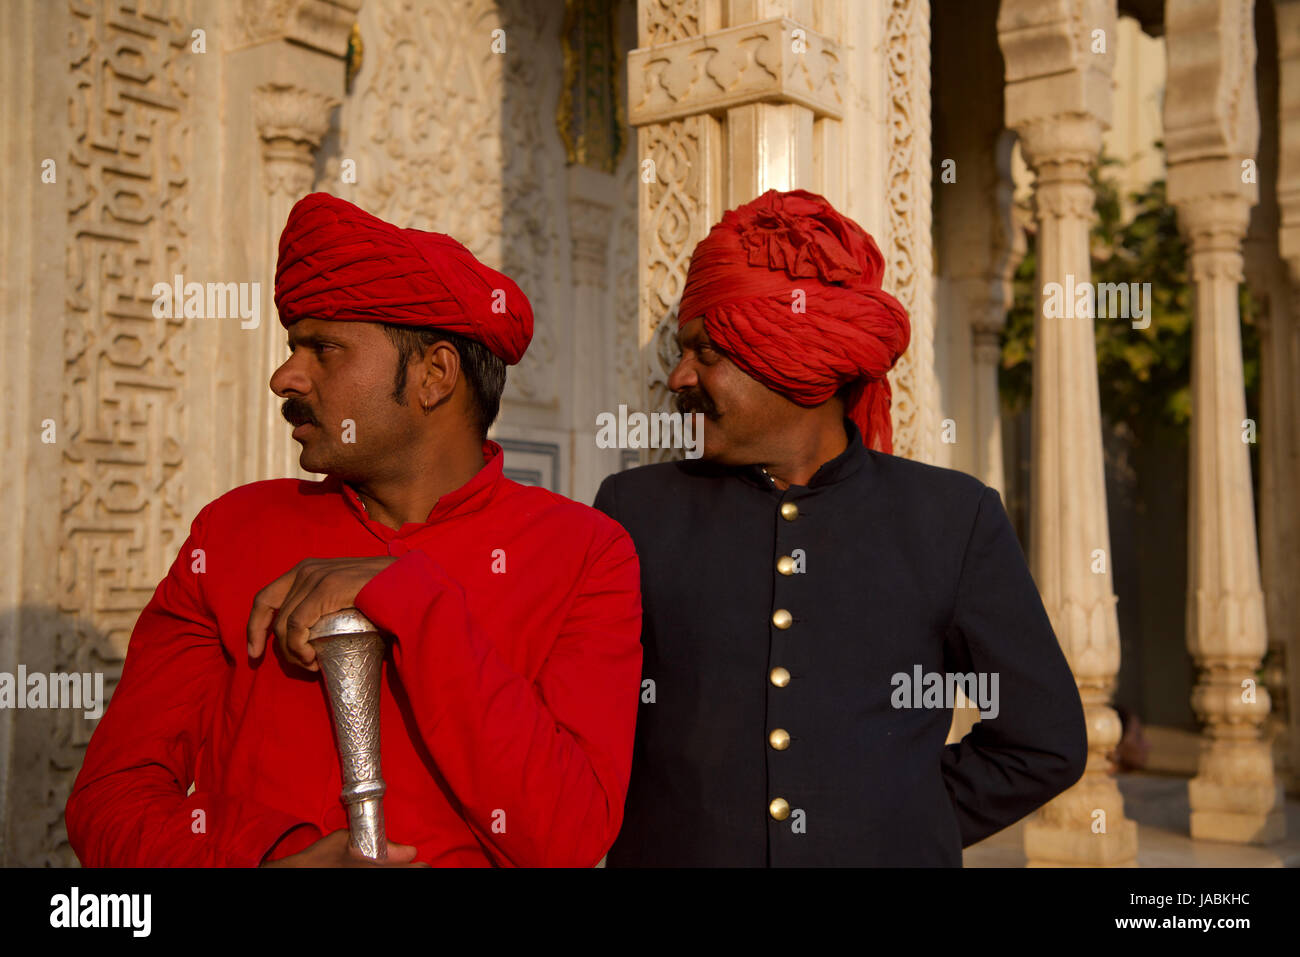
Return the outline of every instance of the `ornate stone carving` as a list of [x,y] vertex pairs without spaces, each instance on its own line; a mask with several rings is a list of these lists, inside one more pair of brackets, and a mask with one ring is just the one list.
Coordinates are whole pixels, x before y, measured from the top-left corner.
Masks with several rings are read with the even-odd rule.
[[907,309],[912,325],[911,344],[889,375],[893,396],[894,454],[933,463],[937,458],[939,393],[934,371],[934,283],[931,226],[929,48],[929,0],[891,0],[885,27],[885,48],[888,114],[887,119],[887,188],[888,239],[882,250],[886,258],[886,275],[891,291]]
[[[66,166],[68,182],[67,312],[64,351],[60,541],[55,569],[59,617],[50,622],[54,671],[104,671],[106,694],[116,685],[130,632],[186,534],[183,512],[184,450],[188,426],[183,384],[191,361],[183,318],[159,319],[152,316],[152,284],[188,271],[191,144],[188,111],[195,83],[189,51],[191,5],[176,1],[139,8],[117,3],[74,0],[68,6],[70,155]],[[25,864],[72,865],[77,862],[66,842],[62,812],[93,725],[77,711],[26,712],[24,720],[48,722],[45,803],[21,810],[39,818],[19,832],[20,842],[10,853]]]
[[708,136],[717,136],[717,121],[706,114],[668,123],[645,126],[639,132],[639,155],[653,162],[654,177],[650,183],[641,183],[640,220],[641,249],[640,256],[641,323],[639,338],[646,366],[648,408],[669,408],[670,397],[666,380],[676,362],[676,311],[684,286],[693,247],[710,228],[712,212],[708,202],[708,184],[704,178],[708,163]]
[[703,4],[709,0],[638,0],[639,23],[638,27],[639,43],[641,47],[656,46],[698,36],[707,28],[704,18]]
[[346,54],[350,29],[362,0],[239,0],[232,14],[227,16],[231,38],[227,50],[274,40],[289,40],[342,58]]
[[[817,115],[842,116],[845,78],[837,43],[790,19],[779,18],[748,24],[660,46],[635,50],[628,56],[630,120],[635,125],[668,121],[701,112],[717,112],[749,103],[776,100],[806,106]],[[807,48],[798,52],[794,30],[803,30],[802,42]]]

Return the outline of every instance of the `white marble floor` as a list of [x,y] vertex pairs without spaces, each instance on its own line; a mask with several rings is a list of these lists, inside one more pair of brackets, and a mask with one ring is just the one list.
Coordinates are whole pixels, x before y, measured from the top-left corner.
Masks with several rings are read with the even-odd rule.
[[[1127,816],[1138,823],[1138,867],[1300,867],[1300,801],[1289,797],[1286,803],[1287,838],[1267,848],[1191,840],[1188,829],[1189,809],[1186,777],[1139,773],[1120,774],[1118,780]],[[1023,867],[1025,863],[1023,847],[1023,820],[962,852],[965,867]]]

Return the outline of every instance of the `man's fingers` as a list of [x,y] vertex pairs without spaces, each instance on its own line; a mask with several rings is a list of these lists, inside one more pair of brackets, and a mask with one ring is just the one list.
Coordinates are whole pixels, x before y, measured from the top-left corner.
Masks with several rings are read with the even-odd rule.
[[389,863],[407,863],[414,860],[417,850],[415,846],[397,844],[390,841],[387,842]]
[[260,657],[265,650],[268,631],[284,598],[288,594],[297,573],[296,567],[266,586],[255,595],[247,627],[248,656],[255,658]]
[[315,650],[309,644],[309,629],[321,616],[325,610],[321,608],[319,600],[312,600],[326,572],[315,567],[316,563],[306,559],[295,568],[295,575],[281,603],[280,611],[273,625],[276,643],[282,656],[288,661],[310,671],[318,671],[319,667],[315,662]]

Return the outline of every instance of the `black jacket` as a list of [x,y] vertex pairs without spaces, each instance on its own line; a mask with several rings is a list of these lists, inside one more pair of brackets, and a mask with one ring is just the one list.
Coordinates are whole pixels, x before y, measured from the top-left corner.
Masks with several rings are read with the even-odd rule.
[[[643,598],[643,687],[624,824],[608,859],[609,866],[700,865],[742,866],[797,865],[961,866],[961,849],[1017,821],[1081,778],[1086,760],[1086,731],[1079,694],[997,492],[968,475],[865,449],[856,428],[848,421],[850,446],[803,485],[782,492],[756,467],[723,467],[697,460],[646,466],[607,477],[594,504],[629,530],[641,559]],[[952,710],[912,694],[900,675],[915,679],[918,667],[925,687],[925,674],[984,673],[987,694],[997,673],[997,716],[984,718],[960,743],[945,746]],[[800,548],[804,571],[778,571]]]

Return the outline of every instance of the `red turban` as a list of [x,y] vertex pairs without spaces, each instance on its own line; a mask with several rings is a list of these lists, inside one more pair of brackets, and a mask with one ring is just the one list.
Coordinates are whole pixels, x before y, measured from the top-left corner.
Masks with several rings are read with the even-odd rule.
[[709,339],[751,377],[802,406],[814,406],[829,400],[845,383],[854,383],[845,412],[857,425],[868,448],[891,453],[890,388],[886,374],[909,344],[910,324],[902,304],[880,288],[885,261],[875,242],[857,223],[837,213],[823,197],[801,190],[782,192],[771,189],[753,201],[727,213],[694,250],[679,311],[679,326],[701,316]]
[[521,359],[533,335],[533,316],[529,300],[511,279],[479,262],[463,244],[444,234],[394,226],[341,199],[325,193],[312,193],[295,203],[281,236],[275,282],[275,302],[285,328],[302,318],[380,322],[444,330],[481,343],[511,366]]

